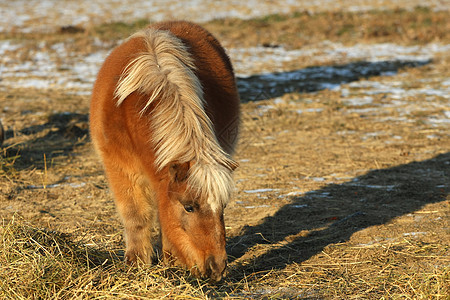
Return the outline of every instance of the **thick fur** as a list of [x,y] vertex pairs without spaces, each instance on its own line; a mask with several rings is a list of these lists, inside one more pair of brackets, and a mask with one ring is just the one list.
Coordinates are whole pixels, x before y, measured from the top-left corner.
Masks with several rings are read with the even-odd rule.
[[181,40],[169,32],[150,28],[132,35],[130,39],[141,39],[145,42],[146,48],[144,52],[140,53],[127,65],[117,85],[115,93],[118,106],[132,93],[136,91],[150,96],[140,113],[143,117],[151,104],[158,100],[157,109],[153,110],[151,117],[151,122],[153,137],[152,143],[155,148],[156,156],[155,163],[159,171],[174,161],[182,163],[194,161],[189,178],[190,187],[194,188],[200,193],[202,197],[206,197],[213,210],[217,211],[219,207],[224,207],[231,197],[234,190],[234,184],[230,171],[234,168],[235,164],[223,150],[217,141],[211,121],[205,112],[202,86],[194,72],[196,68],[192,57]]
[[166,257],[170,257],[196,274],[220,280],[226,265],[225,230],[223,219],[223,209],[232,196],[234,188],[232,173],[237,164],[231,159],[236,143],[239,124],[239,99],[232,67],[229,59],[217,40],[200,26],[186,22],[165,22],[155,24],[132,36],[112,51],[99,71],[92,95],[90,111],[90,127],[93,144],[102,159],[111,188],[114,193],[117,208],[124,224],[126,247],[125,259],[129,263],[150,262],[156,238],[151,229],[159,225],[161,232],[162,247]]

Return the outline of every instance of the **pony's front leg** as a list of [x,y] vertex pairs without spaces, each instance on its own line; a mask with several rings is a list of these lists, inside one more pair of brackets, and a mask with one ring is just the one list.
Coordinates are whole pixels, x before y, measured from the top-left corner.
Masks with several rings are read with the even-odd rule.
[[150,263],[153,255],[152,234],[152,229],[154,228],[156,220],[156,208],[154,205],[154,197],[147,177],[141,173],[127,172],[116,167],[109,167],[105,164],[111,187],[115,195],[116,205],[124,226],[126,247],[125,258],[126,263],[132,265],[141,262],[145,264]]

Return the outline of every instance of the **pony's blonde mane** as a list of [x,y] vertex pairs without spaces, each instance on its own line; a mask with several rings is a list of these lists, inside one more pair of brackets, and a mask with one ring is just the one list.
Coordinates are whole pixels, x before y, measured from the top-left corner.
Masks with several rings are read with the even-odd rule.
[[148,28],[131,36],[130,39],[138,38],[144,40],[146,48],[144,52],[138,54],[125,68],[114,92],[119,106],[132,93],[136,91],[148,95],[149,99],[140,113],[143,117],[150,105],[156,101],[156,107],[151,112],[152,140],[156,155],[155,164],[159,171],[173,162],[193,162],[189,171],[188,184],[198,192],[210,204],[213,211],[225,206],[231,197],[234,190],[234,183],[231,176],[231,170],[235,163],[221,148],[215,135],[212,123],[205,111],[203,93],[200,81],[195,74],[195,67],[194,60],[181,40],[168,31]]

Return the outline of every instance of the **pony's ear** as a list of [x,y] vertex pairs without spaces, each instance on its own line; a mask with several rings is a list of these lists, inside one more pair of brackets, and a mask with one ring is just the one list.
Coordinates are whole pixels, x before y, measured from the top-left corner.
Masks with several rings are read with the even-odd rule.
[[190,167],[190,162],[187,162],[183,163],[174,163],[169,166],[169,174],[171,182],[178,183],[180,183],[185,182],[188,176],[189,171]]

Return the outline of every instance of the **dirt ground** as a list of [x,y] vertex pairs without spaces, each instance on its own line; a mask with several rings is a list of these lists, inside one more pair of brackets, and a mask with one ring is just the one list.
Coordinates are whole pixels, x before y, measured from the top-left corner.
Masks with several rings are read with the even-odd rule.
[[[344,298],[352,296],[363,298],[414,298],[419,295],[442,299],[448,296],[449,270],[449,248],[450,102],[449,98],[450,52],[443,51],[426,61],[410,63],[398,60],[377,64],[381,70],[367,74],[355,73],[336,88],[319,88],[320,78],[288,90],[282,88],[295,83],[281,83],[281,89],[273,89],[266,74],[238,78],[242,99],[242,130],[236,158],[240,165],[235,174],[237,185],[236,197],[225,210],[229,264],[226,284],[240,283],[238,290],[227,291],[231,298]],[[35,226],[69,234],[73,239],[94,247],[105,247],[122,255],[124,245],[121,226],[102,167],[92,148],[88,132],[89,95],[71,90],[10,87],[0,89],[0,114],[6,131],[1,156],[0,187],[0,218],[7,222],[13,218],[24,220]],[[273,76],[287,75],[310,67],[304,60],[289,63],[284,72],[271,72]],[[328,66],[343,67],[353,70],[370,63],[370,61],[327,61]],[[237,43],[215,24],[211,24],[227,45]],[[260,45],[256,37],[250,46]],[[249,86],[261,87],[253,90],[243,89]]]

